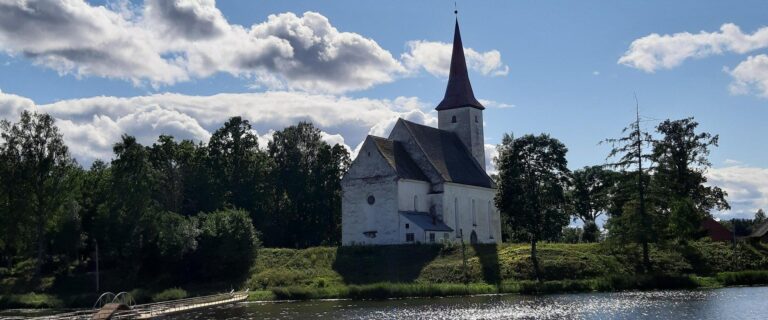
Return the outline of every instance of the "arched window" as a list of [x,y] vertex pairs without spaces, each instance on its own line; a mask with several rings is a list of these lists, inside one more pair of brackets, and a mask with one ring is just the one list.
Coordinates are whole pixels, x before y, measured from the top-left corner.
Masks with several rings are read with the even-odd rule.
[[478,121],[478,117],[476,114],[474,119],[475,123],[479,122]]
[[488,226],[489,238],[492,239],[494,238],[493,232],[492,215],[492,205],[491,201],[488,201],[487,214]]
[[472,199],[472,208],[471,206],[472,214],[472,220],[473,226],[477,226],[476,213],[476,208],[475,201],[476,200]]
[[416,195],[414,195],[413,200],[413,210],[417,212],[418,210],[418,196]]
[[452,120],[451,121],[452,123],[456,123],[457,121],[456,116],[452,116]]
[[454,227],[456,234],[457,238],[458,237],[460,236],[459,219],[459,215],[458,200],[456,197],[454,200],[454,214],[455,222]]

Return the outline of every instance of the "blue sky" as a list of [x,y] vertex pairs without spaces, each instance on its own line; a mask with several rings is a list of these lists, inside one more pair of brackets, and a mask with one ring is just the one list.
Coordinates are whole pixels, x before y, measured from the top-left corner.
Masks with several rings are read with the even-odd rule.
[[[36,9],[29,16],[13,1],[0,0],[0,49],[0,116],[11,118],[22,109],[31,108],[54,114],[81,164],[109,156],[109,146],[120,131],[137,135],[149,144],[160,133],[172,133],[180,137],[205,140],[225,116],[245,115],[266,142],[270,132],[297,120],[316,121],[331,142],[343,142],[353,150],[367,133],[386,135],[394,115],[434,125],[433,107],[443,96],[446,79],[438,61],[445,58],[443,47],[453,39],[453,1],[189,1],[176,7],[188,16],[157,14],[160,2],[63,0],[47,10],[30,0],[26,9]],[[458,10],[464,45],[477,53],[470,75],[477,98],[491,100],[485,112],[487,145],[497,144],[504,131],[519,134],[547,132],[568,145],[570,168],[604,163],[608,147],[596,145],[601,140],[618,135],[634,115],[634,93],[638,95],[645,126],[651,129],[658,119],[695,117],[702,130],[720,135],[720,147],[712,151],[710,180],[729,191],[734,210],[721,216],[750,216],[757,207],[768,207],[768,153],[764,136],[768,109],[768,28],[764,31],[768,1],[715,2],[689,1],[458,1]],[[293,58],[269,56],[287,47],[279,28],[298,25],[319,32],[318,16],[338,32],[329,34],[330,46],[349,53],[332,62],[301,55],[292,41]],[[217,59],[194,65],[191,58],[198,51]],[[251,26],[263,24],[257,33]]]

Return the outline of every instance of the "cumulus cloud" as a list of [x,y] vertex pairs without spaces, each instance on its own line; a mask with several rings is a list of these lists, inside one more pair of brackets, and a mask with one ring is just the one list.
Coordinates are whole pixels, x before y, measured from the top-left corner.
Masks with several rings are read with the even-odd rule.
[[651,34],[635,40],[631,43],[630,47],[617,62],[647,72],[653,72],[659,69],[669,69],[678,66],[686,60],[692,58],[700,58],[730,52],[742,54],[759,49],[768,47],[768,27],[763,27],[751,34],[745,34],[736,24],[728,23],[722,25],[719,32],[710,32],[702,31],[696,34],[685,32],[661,35],[656,33]]
[[[447,77],[449,73],[452,50],[452,44],[441,42],[419,41],[410,41],[407,43],[408,51],[401,55],[401,59],[407,69],[411,72],[417,72],[422,69],[436,76]],[[492,50],[485,52],[478,52],[470,48],[464,48],[465,56],[467,67],[484,75],[499,76],[506,76],[509,72],[509,67],[502,62],[499,50]]]
[[768,209],[768,169],[764,168],[751,167],[742,165],[735,165],[719,168],[710,168],[707,174],[708,183],[722,188],[729,193],[728,200],[733,210],[719,213],[720,218],[730,219],[731,218],[752,218],[755,212],[761,208]]
[[437,122],[433,112],[424,112],[419,108],[427,105],[414,98],[400,97],[393,100],[358,98],[297,92],[276,92],[229,94],[220,94],[209,96],[194,96],[168,93],[128,98],[104,97],[64,100],[49,104],[38,105],[24,97],[0,92],[0,117],[15,121],[22,109],[48,113],[55,117],[65,139],[75,157],[82,163],[87,164],[96,159],[109,160],[112,156],[112,146],[124,132],[133,135],[143,144],[152,144],[160,134],[170,134],[177,138],[204,141],[231,116],[240,116],[250,120],[261,146],[265,146],[275,131],[302,121],[311,121],[322,130],[323,141],[338,143],[351,150],[350,145],[357,145],[370,133],[386,136],[397,118],[402,117],[415,122],[435,126]]
[[768,98],[768,55],[760,54],[761,55],[751,56],[731,70],[725,70],[732,76],[733,81],[730,85],[730,91],[734,94],[747,94],[754,93],[764,98]]
[[0,0],[0,48],[12,54],[21,54],[37,63],[54,69],[63,74],[104,77],[129,80],[137,84],[148,82],[153,85],[165,85],[222,72],[250,79],[269,88],[282,88],[335,93],[368,88],[374,85],[392,81],[395,75],[404,71],[401,63],[374,41],[355,33],[337,31],[323,15],[309,11],[300,16],[290,13],[269,16],[267,21],[247,27],[229,23],[211,0],[193,0],[179,1],[147,0],[142,10],[131,9],[127,5],[106,7],[91,5],[82,0],[30,0],[24,1]]
[[104,7],[94,7],[81,0],[64,0],[60,1],[30,0],[26,1],[0,0],[0,48],[14,54],[20,54],[61,73],[72,73],[79,76],[90,75],[131,80],[135,82],[145,79],[155,83],[172,83],[187,79],[187,74],[177,60],[163,58],[156,48],[157,42],[155,35],[147,29],[138,26],[121,15]]
[[497,174],[498,172],[494,158],[495,159],[498,155],[497,145],[491,144],[485,144],[484,146],[486,167],[486,171],[490,174]]
[[[298,90],[319,93],[339,93],[365,89],[409,75],[422,69],[434,74],[447,75],[450,58],[450,45],[438,42],[417,41],[409,42],[410,51],[401,56],[407,67],[373,40],[356,33],[339,31],[320,13],[306,12],[301,15],[288,12],[269,16],[266,21],[248,26],[229,23],[213,0],[146,0],[141,6],[127,1],[109,2],[108,6],[94,6],[83,0],[0,0],[0,50],[12,55],[20,55],[62,74],[72,74],[78,77],[91,76],[128,80],[137,85],[149,84],[155,87],[207,77],[217,73],[227,73],[251,82],[252,86],[275,90]],[[469,67],[485,75],[507,75],[509,68],[502,63],[500,53],[496,50],[481,53],[468,48],[466,52]]]

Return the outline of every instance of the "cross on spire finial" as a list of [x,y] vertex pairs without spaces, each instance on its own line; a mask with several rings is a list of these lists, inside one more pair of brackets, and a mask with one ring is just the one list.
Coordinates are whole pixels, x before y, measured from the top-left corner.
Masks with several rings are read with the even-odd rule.
[[454,0],[454,13],[456,16],[457,18],[458,13],[456,0],[455,2]]

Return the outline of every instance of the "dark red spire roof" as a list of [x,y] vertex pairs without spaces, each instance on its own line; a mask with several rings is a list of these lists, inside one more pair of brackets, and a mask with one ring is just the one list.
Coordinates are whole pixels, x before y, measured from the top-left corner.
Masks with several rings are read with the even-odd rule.
[[468,74],[461,37],[458,22],[458,20],[456,20],[452,54],[449,78],[444,98],[435,109],[439,111],[469,106],[483,110],[484,106],[475,98],[468,75]]

